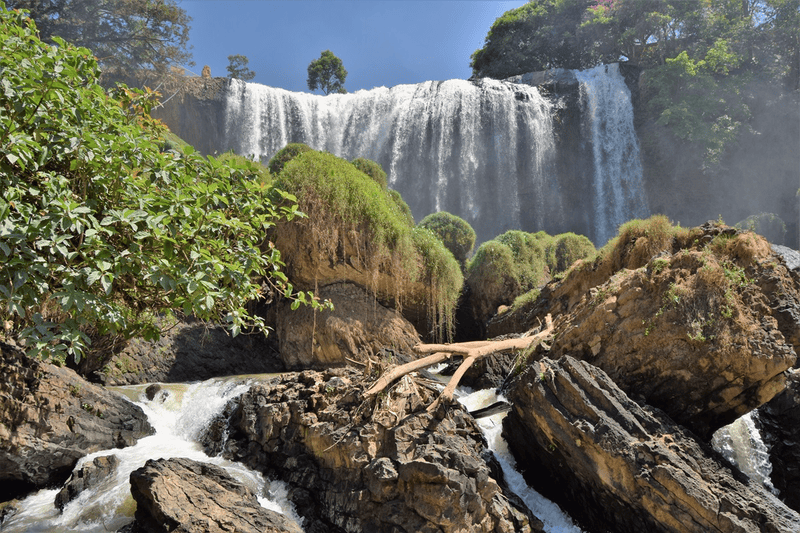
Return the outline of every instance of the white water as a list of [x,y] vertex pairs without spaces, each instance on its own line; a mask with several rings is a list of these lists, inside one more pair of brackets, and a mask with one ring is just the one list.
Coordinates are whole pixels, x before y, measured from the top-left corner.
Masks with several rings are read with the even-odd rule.
[[225,147],[241,154],[267,160],[289,142],[300,142],[350,160],[361,156],[379,162],[387,173],[390,187],[400,192],[418,220],[430,213],[444,210],[459,215],[470,223],[478,234],[478,241],[490,239],[507,230],[522,228],[523,219],[539,228],[552,227],[563,219],[556,176],[552,170],[555,157],[551,105],[534,87],[486,79],[477,81],[452,80],[359,91],[351,94],[322,96],[288,91],[234,80],[231,84],[226,103]]
[[[507,483],[510,489],[522,499],[535,516],[544,522],[544,530],[549,533],[582,533],[581,529],[575,525],[571,518],[562,511],[558,505],[541,495],[529,486],[521,474],[516,468],[516,464],[501,433],[502,429],[502,421],[507,413],[500,413],[492,416],[482,418],[477,421],[483,432],[490,449],[494,454],[501,466]],[[465,395],[457,397],[458,401],[471,411],[487,406],[503,398],[498,396],[494,390],[486,389],[470,393],[462,388],[460,392]]]
[[751,413],[747,413],[729,425],[722,428],[715,432],[711,442],[713,447],[736,466],[751,479],[760,483],[773,494],[778,495],[779,491],[774,486],[771,481],[772,466],[769,459],[769,451],[753,421]]
[[621,74],[617,62],[583,71],[574,71],[581,85],[581,94],[584,101],[584,115],[588,120],[593,147],[594,169],[593,185],[596,233],[591,239],[600,246],[617,233],[619,225],[633,218],[644,218],[648,216],[638,141],[634,127],[630,92]]
[[21,511],[7,519],[1,529],[3,533],[42,532],[100,532],[115,531],[131,521],[135,510],[135,503],[130,494],[129,476],[132,471],[143,466],[148,459],[183,457],[224,467],[231,475],[250,488],[257,495],[262,506],[286,514],[301,523],[288,500],[285,487],[279,482],[266,482],[260,473],[250,470],[239,464],[206,455],[196,441],[200,433],[223,408],[229,400],[245,392],[250,386],[241,382],[214,379],[205,382],[186,385],[164,385],[164,390],[152,401],[145,400],[143,393],[146,386],[125,387],[126,396],[132,397],[142,408],[156,431],[154,435],[140,439],[136,445],[121,449],[106,450],[89,455],[79,461],[77,468],[99,456],[116,455],[120,462],[115,472],[93,489],[84,491],[60,513],[53,504],[58,490],[42,490],[24,499],[18,506]]

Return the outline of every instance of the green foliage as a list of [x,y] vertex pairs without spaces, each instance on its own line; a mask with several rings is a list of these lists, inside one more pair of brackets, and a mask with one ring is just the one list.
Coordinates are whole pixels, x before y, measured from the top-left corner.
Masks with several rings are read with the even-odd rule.
[[391,199],[394,203],[397,210],[401,215],[405,219],[409,225],[414,226],[415,224],[413,214],[410,208],[407,204],[402,198],[401,194],[397,191],[389,189],[388,192]]
[[234,79],[239,79],[245,81],[250,81],[255,77],[256,73],[248,68],[249,60],[246,56],[237,54],[237,55],[228,55],[229,65],[225,68],[228,72],[228,77]]
[[[0,190],[0,280],[0,315],[30,354],[63,361],[68,355],[78,360],[91,344],[89,334],[158,337],[154,316],[177,308],[196,317],[226,322],[234,335],[244,328],[263,326],[262,320],[249,314],[245,305],[261,296],[262,280],[287,290],[278,250],[259,251],[265,232],[280,219],[299,215],[293,196],[282,193],[285,203],[280,208],[270,201],[265,184],[250,178],[260,171],[252,161],[224,164],[216,158],[204,158],[186,146],[183,155],[160,149],[165,144],[163,126],[147,117],[153,94],[121,87],[110,98],[97,83],[100,68],[88,49],[74,47],[54,36],[57,47],[41,43],[32,22],[20,13],[0,9]],[[301,300],[311,299],[311,295],[299,294]]]
[[357,158],[352,161],[352,164],[359,170],[370,177],[383,188],[387,188],[388,186],[387,176],[381,165],[376,162],[363,158]]
[[89,48],[98,60],[103,71],[104,84],[108,85],[111,80],[130,79],[137,80],[143,86],[168,74],[172,65],[192,65],[188,44],[191,18],[172,0],[7,0],[8,10],[21,9],[29,10],[30,16],[36,24],[42,40],[49,43],[57,43],[56,36],[76,46]]
[[546,261],[552,276],[564,272],[576,261],[593,257],[597,253],[593,244],[587,237],[569,232],[553,236],[547,244],[545,250]]
[[462,267],[465,268],[467,258],[475,245],[476,235],[472,227],[465,221],[459,217],[445,211],[431,214],[422,219],[419,225],[424,228],[431,230],[442,242],[446,248],[450,251]]
[[360,235],[369,246],[361,260],[376,278],[379,272],[392,274],[400,301],[408,296],[414,284],[424,283],[429,316],[436,338],[447,338],[452,335],[454,310],[463,282],[461,271],[453,256],[433,234],[423,228],[414,228],[413,220],[407,212],[408,208],[396,192],[388,190],[350,163],[329,153],[312,151],[302,153],[287,163],[274,185],[297,196],[300,209],[309,215],[308,221],[317,242],[307,244],[321,251],[337,249],[340,243],[332,234],[332,228],[341,228],[342,232]]
[[532,234],[517,230],[511,230],[495,238],[495,240],[508,246],[513,255],[514,265],[513,271],[522,292],[535,288],[544,281],[545,273],[545,252],[538,238]]
[[268,164],[268,168],[271,173],[275,175],[279,174],[283,169],[286,164],[298,155],[305,152],[312,151],[310,147],[301,143],[290,143],[276,153],[270,160]]
[[310,90],[313,91],[319,89],[323,91],[325,95],[332,93],[346,93],[344,86],[345,80],[348,73],[343,66],[342,60],[336,56],[329,50],[321,52],[320,58],[311,62],[308,67],[308,76],[307,83]]
[[514,254],[509,246],[496,240],[491,240],[481,244],[467,265],[467,275],[468,283],[475,287],[481,287],[484,291],[492,293],[502,292],[510,288],[515,294],[520,294],[521,284],[518,276]]
[[777,243],[783,242],[787,230],[786,225],[780,217],[773,213],[758,213],[760,214],[750,216],[734,225],[737,229],[749,230],[759,234],[767,238],[770,242]]

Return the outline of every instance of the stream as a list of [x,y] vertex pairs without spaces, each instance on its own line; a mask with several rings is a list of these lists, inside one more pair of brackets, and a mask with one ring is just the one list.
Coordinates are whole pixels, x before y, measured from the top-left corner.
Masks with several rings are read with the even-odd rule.
[[[184,457],[220,466],[258,495],[261,506],[285,514],[301,524],[288,497],[287,487],[281,481],[268,481],[260,474],[237,463],[206,455],[197,441],[202,431],[230,400],[244,393],[258,377],[234,377],[208,380],[200,383],[164,385],[152,400],[146,400],[145,385],[112,388],[143,408],[156,433],[127,448],[100,451],[85,457],[78,462],[76,469],[100,456],[116,455],[120,463],[115,472],[96,486],[83,492],[60,512],[53,503],[59,489],[41,490],[27,497],[18,504],[20,511],[7,518],[0,527],[3,533],[83,532],[98,533],[118,530],[132,520],[136,505],[130,493],[129,476],[149,459]],[[500,463],[508,485],[543,523],[547,533],[582,533],[581,529],[555,504],[529,487],[518,470],[501,433],[504,413],[477,419],[489,447]],[[747,415],[715,434],[713,445],[743,471],[775,492],[769,481],[770,466],[767,451],[751,418]],[[474,391],[461,387],[456,393],[457,398],[468,410],[473,411],[502,399],[493,389]]]

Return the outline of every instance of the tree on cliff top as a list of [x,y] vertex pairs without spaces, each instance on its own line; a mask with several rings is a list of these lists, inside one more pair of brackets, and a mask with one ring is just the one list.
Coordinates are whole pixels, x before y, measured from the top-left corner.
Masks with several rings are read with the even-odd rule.
[[105,86],[116,80],[144,81],[169,74],[171,65],[192,65],[188,42],[191,17],[172,0],[7,0],[8,10],[25,9],[36,24],[41,39],[52,44],[57,36],[77,46],[89,48],[97,58],[103,73],[102,81]]
[[[162,150],[166,129],[148,116],[154,93],[118,87],[110,97],[97,82],[100,70],[88,48],[77,48],[54,36],[55,46],[42,43],[31,20],[20,12],[8,11],[0,5],[0,111],[0,272],[0,321],[3,335],[18,339],[29,353],[63,361],[68,355],[80,360],[93,339],[139,335],[153,339],[160,334],[155,318],[174,309],[202,319],[222,321],[235,334],[246,328],[263,326],[263,320],[248,312],[248,304],[262,296],[266,282],[291,298],[294,292],[281,270],[280,252],[272,246],[261,248],[268,230],[279,220],[299,215],[294,197],[274,190],[258,178],[257,164],[245,160],[235,164],[203,157],[186,147],[183,154]],[[314,298],[301,292],[294,297],[301,302]],[[271,195],[279,195],[283,204],[276,207]]]
[[336,56],[329,50],[326,50],[321,53],[320,58],[311,62],[308,67],[308,77],[307,82],[309,89],[313,91],[319,88],[327,95],[331,93],[346,93],[344,86],[345,80],[348,73],[343,66],[342,60]]
[[256,73],[248,68],[249,60],[246,56],[237,54],[237,55],[228,55],[229,64],[226,68],[228,72],[228,77],[234,79],[239,79],[243,81],[250,81],[255,77]]

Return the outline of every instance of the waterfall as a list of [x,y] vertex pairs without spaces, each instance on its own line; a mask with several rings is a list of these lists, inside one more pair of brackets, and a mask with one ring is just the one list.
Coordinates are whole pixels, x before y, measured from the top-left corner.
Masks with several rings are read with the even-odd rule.
[[583,71],[574,71],[581,85],[581,95],[584,107],[584,119],[590,132],[594,164],[593,191],[596,232],[592,239],[599,247],[616,234],[619,225],[633,218],[643,218],[648,216],[638,142],[634,126],[630,92],[621,74],[617,62]]
[[716,431],[712,438],[712,446],[751,479],[760,483],[768,490],[777,496],[778,491],[773,485],[770,476],[773,469],[769,459],[769,450],[764,442],[758,429],[752,417],[752,413],[747,413],[732,423]]
[[140,439],[134,446],[97,452],[83,458],[76,464],[76,469],[100,456],[116,455],[120,462],[115,471],[95,486],[83,492],[60,512],[53,503],[59,489],[41,490],[25,498],[18,506],[20,511],[7,518],[0,529],[5,533],[96,532],[116,531],[132,520],[135,504],[130,492],[129,478],[132,471],[143,466],[148,459],[182,457],[222,466],[235,478],[247,486],[257,495],[262,506],[288,515],[300,523],[288,499],[286,487],[280,482],[267,482],[262,475],[237,463],[206,455],[196,440],[214,417],[221,412],[228,401],[244,393],[250,386],[240,381],[213,379],[202,383],[167,385],[153,401],[147,401],[144,395],[145,385],[118,388],[145,410],[149,421],[156,431],[154,435]]
[[417,220],[433,212],[448,211],[465,219],[476,231],[480,243],[510,229],[557,230],[565,225],[557,177],[553,171],[555,152],[551,106],[535,87],[485,79],[476,81],[454,80],[377,88],[352,94],[323,96],[300,93],[232,80],[226,100],[224,148],[266,161],[288,142],[300,142],[350,160],[360,157],[378,161],[387,173],[390,187],[401,193]]
[[[631,96],[616,63],[567,74],[577,94],[579,85],[583,131],[570,131],[571,126],[553,121],[562,102],[556,97],[543,97],[536,86],[492,79],[435,81],[325,96],[293,92],[232,79],[225,95],[225,122],[221,149],[255,157],[266,163],[280,148],[296,141],[350,160],[361,157],[379,162],[387,173],[390,187],[401,193],[417,220],[433,212],[448,211],[463,218],[475,229],[479,243],[509,230],[544,231],[553,234],[569,231],[585,234],[600,246],[615,234],[618,226],[631,218],[647,216],[638,144],[634,130]],[[587,162],[560,171],[559,159]],[[571,139],[579,134],[586,140],[577,151]]]

